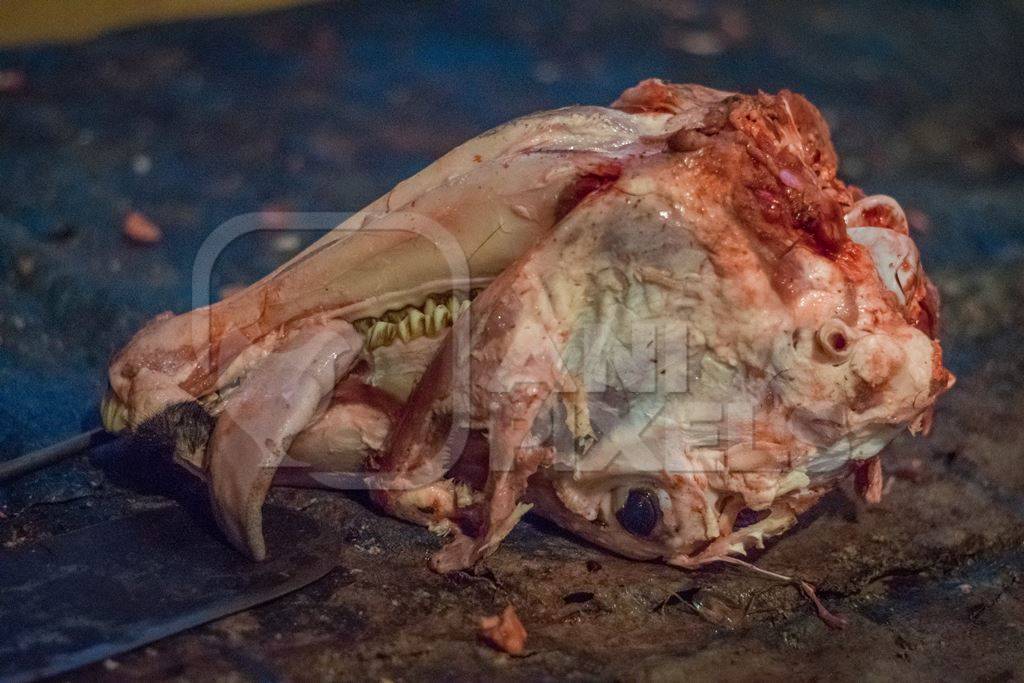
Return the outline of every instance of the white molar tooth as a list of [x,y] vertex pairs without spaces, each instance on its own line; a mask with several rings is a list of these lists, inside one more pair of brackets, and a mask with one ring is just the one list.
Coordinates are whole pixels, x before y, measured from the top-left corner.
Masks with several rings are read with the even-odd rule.
[[410,312],[406,319],[412,339],[418,338],[424,335],[426,330],[426,317],[423,312],[417,309]]
[[397,326],[393,323],[381,320],[372,326],[367,334],[367,346],[369,350],[390,344],[397,334]]
[[405,344],[412,340],[415,336],[410,315],[402,320],[397,325],[397,335]]
[[433,308],[427,318],[427,335],[430,337],[436,337],[444,328],[450,324],[451,320],[450,312],[446,306],[442,305]]
[[432,298],[428,298],[423,310],[424,318],[424,332],[426,336],[432,338],[437,336],[440,327],[444,323],[439,321],[443,318],[443,306],[439,306]]

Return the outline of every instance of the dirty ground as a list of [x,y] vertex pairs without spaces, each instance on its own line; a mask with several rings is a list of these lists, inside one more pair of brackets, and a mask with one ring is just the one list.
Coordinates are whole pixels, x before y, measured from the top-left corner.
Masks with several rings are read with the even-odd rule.
[[[1010,680],[1024,675],[1024,360],[1021,354],[1024,246],[1024,7],[1019,3],[675,3],[420,4],[324,4],[258,16],[141,28],[78,45],[0,51],[0,456],[7,458],[95,426],[107,358],[146,319],[163,310],[190,308],[192,262],[205,236],[228,219],[248,212],[353,211],[460,141],[518,114],[565,104],[607,102],[640,78],[654,75],[741,90],[792,88],[807,95],[829,118],[847,179],[869,191],[890,193],[907,206],[927,268],[944,295],[944,347],[959,384],[943,399],[929,439],[900,439],[886,452],[887,492],[881,505],[866,507],[846,487],[830,495],[791,532],[755,557],[759,566],[812,581],[826,604],[850,622],[843,631],[828,630],[794,589],[728,567],[689,572],[616,558],[529,518],[475,574],[434,575],[424,560],[441,542],[426,531],[379,515],[358,495],[279,488],[270,502],[302,511],[331,529],[337,565],[324,579],[291,595],[70,675],[80,680],[220,679],[467,679],[790,680],[933,679]],[[84,457],[0,488],[0,542],[6,550],[116,516],[177,503],[132,485]],[[268,220],[268,230],[227,251],[217,264],[213,292],[252,281],[311,239]],[[529,632],[525,655],[511,659],[478,640],[477,620],[512,603]],[[161,242],[147,246],[125,243],[120,228],[128,211],[139,211],[163,231]]]

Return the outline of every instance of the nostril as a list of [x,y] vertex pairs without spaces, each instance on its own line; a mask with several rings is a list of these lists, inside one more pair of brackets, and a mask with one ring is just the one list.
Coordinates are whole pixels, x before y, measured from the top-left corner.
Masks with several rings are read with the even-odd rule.
[[828,337],[828,342],[834,352],[842,352],[847,347],[847,340],[844,334],[840,332],[834,332]]

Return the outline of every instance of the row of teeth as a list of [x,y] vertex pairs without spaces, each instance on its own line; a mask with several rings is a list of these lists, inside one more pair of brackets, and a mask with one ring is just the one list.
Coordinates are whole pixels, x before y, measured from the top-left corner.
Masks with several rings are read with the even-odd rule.
[[366,338],[366,348],[370,350],[389,345],[398,339],[405,343],[424,336],[434,338],[440,335],[464,311],[470,306],[471,298],[464,298],[452,293],[447,299],[428,298],[421,308],[411,306],[395,311],[388,311],[378,318],[366,318],[354,321],[353,325]]
[[[469,307],[475,291],[467,298],[452,293],[446,298],[428,297],[421,308],[411,306],[395,311],[388,311],[378,318],[366,318],[354,321],[353,325],[365,338],[368,351],[389,345],[398,339],[406,343],[424,336],[435,339],[463,312]],[[128,413],[125,405],[108,391],[101,405],[102,424],[108,432],[118,433],[128,426]],[[212,414],[217,414],[225,393],[231,389],[227,388],[197,399]]]

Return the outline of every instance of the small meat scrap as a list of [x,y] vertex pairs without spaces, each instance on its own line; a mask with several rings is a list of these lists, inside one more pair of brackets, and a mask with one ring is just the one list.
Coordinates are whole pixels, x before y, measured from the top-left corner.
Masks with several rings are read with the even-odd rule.
[[294,210],[290,204],[283,202],[275,202],[264,205],[259,212],[259,218],[261,227],[272,230],[282,230],[288,228],[293,222],[294,216],[293,214]]
[[161,241],[163,234],[159,227],[147,217],[141,213],[136,211],[131,211],[125,216],[123,227],[123,234],[130,241],[137,244],[154,244]]
[[881,501],[883,492],[883,474],[881,461],[878,456],[874,456],[859,466],[855,473],[855,484],[858,492],[864,501],[870,504],[876,504]]
[[481,617],[480,622],[481,636],[495,648],[512,655],[519,655],[523,653],[527,636],[527,632],[519,618],[514,607],[510,603],[500,615]]
[[0,70],[0,93],[15,93],[23,91],[27,83],[26,75],[23,71],[16,69],[7,69],[5,70]]

